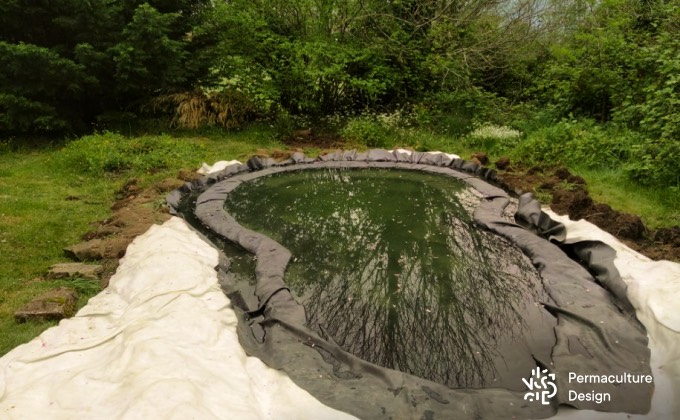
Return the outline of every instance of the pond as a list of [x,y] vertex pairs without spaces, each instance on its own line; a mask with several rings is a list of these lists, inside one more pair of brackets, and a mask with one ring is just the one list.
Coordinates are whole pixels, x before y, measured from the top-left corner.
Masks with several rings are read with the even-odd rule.
[[[455,388],[501,387],[520,391],[525,388],[521,379],[536,366],[536,360],[550,360],[550,352],[555,343],[555,318],[544,309],[542,303],[552,303],[531,263],[515,245],[494,234],[484,231],[472,220],[471,213],[481,200],[467,184],[450,177],[414,171],[375,168],[306,170],[270,175],[245,182],[229,194],[225,208],[241,225],[270,237],[291,251],[292,257],[285,274],[285,282],[305,309],[308,327],[329,336],[345,350],[367,361]],[[236,263],[230,269],[237,278],[248,279],[252,265]]]

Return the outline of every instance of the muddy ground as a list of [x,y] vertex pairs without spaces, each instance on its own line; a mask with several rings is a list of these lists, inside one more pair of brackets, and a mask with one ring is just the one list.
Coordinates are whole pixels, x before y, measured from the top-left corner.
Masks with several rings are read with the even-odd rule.
[[[525,167],[503,158],[493,164],[487,160],[485,155],[480,153],[469,157],[473,160],[497,168],[501,185],[512,193],[532,192],[545,202],[551,202],[550,208],[558,214],[567,214],[572,220],[585,219],[615,236],[632,248],[655,260],[663,259],[680,262],[680,227],[664,228],[653,231],[648,230],[638,216],[617,211],[605,204],[597,203],[590,197],[585,180],[561,167]],[[102,286],[107,286],[108,279],[116,269],[118,260],[124,255],[127,247],[135,237],[145,232],[152,224],[165,222],[170,216],[164,201],[167,193],[198,176],[188,171],[180,171],[177,178],[165,180],[149,188],[140,188],[136,179],[129,179],[117,194],[117,200],[112,207],[112,217],[97,223],[92,231],[83,236],[83,242],[68,248],[66,252],[72,259],[102,262],[106,270]],[[271,154],[276,159],[286,159],[292,151],[277,151]],[[296,146],[300,147],[304,141],[298,141]],[[266,155],[263,150],[259,155]]]

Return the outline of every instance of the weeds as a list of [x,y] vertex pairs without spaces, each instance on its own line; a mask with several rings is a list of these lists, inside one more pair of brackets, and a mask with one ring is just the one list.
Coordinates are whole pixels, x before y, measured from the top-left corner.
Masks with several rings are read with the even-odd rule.
[[365,146],[371,148],[384,148],[389,147],[390,140],[395,134],[391,128],[384,123],[372,116],[363,116],[352,119],[346,124],[341,133],[351,145],[360,146]]
[[188,164],[194,166],[200,164],[200,156],[204,151],[204,146],[196,142],[190,142],[165,135],[158,136],[126,137],[115,133],[106,132],[83,137],[69,143],[63,150],[62,156],[75,170],[92,175],[101,175],[126,171],[141,173],[147,173]]
[[488,151],[503,151],[510,150],[518,144],[522,135],[521,131],[505,126],[500,126],[492,124],[480,125],[467,135],[466,142],[470,147]]

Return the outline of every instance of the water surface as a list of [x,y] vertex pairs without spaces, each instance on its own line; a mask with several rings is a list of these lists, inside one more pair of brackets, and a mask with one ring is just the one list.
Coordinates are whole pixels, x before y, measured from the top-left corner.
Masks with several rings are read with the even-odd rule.
[[541,307],[540,302],[551,302],[542,287],[540,278],[526,257],[506,240],[480,229],[469,215],[480,200],[462,182],[448,177],[412,171],[373,169],[326,169],[297,171],[264,177],[245,183],[230,194],[225,207],[243,226],[270,236],[291,251],[293,255],[284,279],[296,297],[305,307],[309,327],[328,334],[344,349],[368,361],[454,387],[503,387],[520,391],[526,389],[522,381],[536,364],[534,358],[548,360],[554,341],[554,319]]

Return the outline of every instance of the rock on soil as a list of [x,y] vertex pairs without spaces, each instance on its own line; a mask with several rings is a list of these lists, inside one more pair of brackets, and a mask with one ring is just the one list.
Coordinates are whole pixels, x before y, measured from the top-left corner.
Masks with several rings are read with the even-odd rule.
[[66,255],[79,261],[95,260],[102,259],[105,252],[104,249],[103,241],[99,239],[92,239],[92,240],[84,242],[65,248],[64,252]]
[[[126,236],[116,236],[104,239],[94,239],[71,246],[64,249],[66,255],[79,261],[87,261],[107,259],[118,259],[124,256],[126,248],[134,237],[130,237]],[[138,234],[144,233],[140,231]]]
[[20,323],[34,321],[52,321],[70,317],[74,315],[78,294],[74,289],[63,287],[46,293],[33,300],[15,313],[15,321]]
[[103,271],[103,266],[94,264],[72,263],[62,263],[60,264],[56,264],[50,267],[47,274],[47,279],[57,279],[79,277],[95,280],[98,280]]

